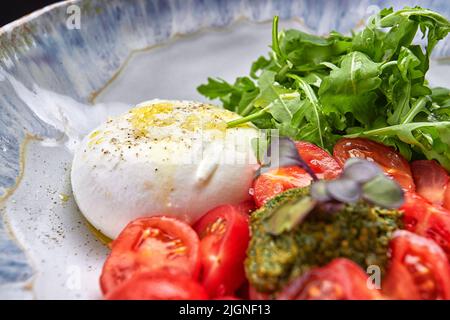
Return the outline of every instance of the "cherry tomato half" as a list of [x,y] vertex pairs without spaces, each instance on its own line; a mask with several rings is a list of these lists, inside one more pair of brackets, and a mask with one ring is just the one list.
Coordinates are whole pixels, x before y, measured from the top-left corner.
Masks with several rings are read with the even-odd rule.
[[341,166],[337,162],[328,152],[317,146],[311,143],[302,141],[296,141],[295,144],[300,155],[311,168],[318,176],[320,178],[326,179],[328,180],[336,178],[342,172]]
[[139,272],[135,274],[130,278],[116,287],[116,288],[106,295],[106,299],[111,300],[206,300],[208,296],[204,288],[189,276],[182,274],[172,273],[171,270],[158,270],[160,271],[143,272]]
[[391,260],[387,275],[383,283],[383,291],[387,296],[397,299],[416,299],[433,300],[450,299],[450,267],[446,256],[442,249],[433,241],[405,230],[399,230],[394,233],[393,238],[390,243]]
[[181,271],[195,279],[198,275],[200,269],[199,250],[199,240],[197,234],[190,226],[183,222],[173,218],[163,217],[151,217],[147,218],[141,218],[129,223],[112,244],[112,250],[103,267],[102,274],[100,278],[100,282],[102,290],[105,294],[109,292],[118,285],[129,278],[135,273],[139,271],[157,270],[163,268],[172,268]]
[[338,258],[323,267],[313,269],[290,283],[281,291],[277,298],[281,300],[360,300],[381,299],[382,297],[378,290],[374,288],[369,288],[367,284],[368,276],[361,267],[349,259],[342,258]]
[[405,202],[401,208],[403,212],[403,218],[404,228],[419,235],[432,239],[441,247],[450,259],[450,212],[442,207],[433,205],[422,197],[414,193],[405,193]]
[[386,173],[388,175],[393,178],[407,191],[414,191],[415,188],[409,164],[402,156],[391,148],[371,140],[360,138],[355,138],[351,139],[347,138],[343,138],[338,141],[334,147],[333,153],[338,163],[342,166],[345,164],[346,160],[353,157],[362,158],[376,162]]
[[253,200],[249,200],[242,202],[236,206],[239,211],[245,214],[249,214],[255,210],[256,208],[255,202]]
[[244,262],[250,237],[249,232],[249,219],[248,214],[243,212],[240,207],[229,205],[222,205],[208,212],[195,224],[194,228],[199,235],[200,239],[201,265],[201,281],[211,297],[215,297],[231,295],[245,282]]
[[443,206],[448,210],[450,210],[450,180],[446,187],[446,190],[444,196],[444,201]]
[[[257,207],[260,207],[276,195],[288,189],[305,187],[311,184],[312,180],[311,176],[304,170],[295,166],[291,166],[275,169],[265,173],[256,178],[253,185],[254,199]],[[332,179],[336,177],[341,173],[341,169],[339,165],[329,153],[311,143],[299,141],[295,143],[298,151],[301,156],[319,178]]]
[[288,189],[305,187],[311,184],[312,180],[311,176],[304,170],[295,166],[290,166],[277,169],[262,174],[256,178],[253,184],[253,188],[255,204],[259,207],[263,206],[266,202],[278,194]]
[[449,181],[449,177],[445,169],[433,160],[419,160],[411,162],[411,167],[412,173],[416,187],[416,192],[429,201],[434,204],[440,205],[444,205],[444,198],[447,186]]

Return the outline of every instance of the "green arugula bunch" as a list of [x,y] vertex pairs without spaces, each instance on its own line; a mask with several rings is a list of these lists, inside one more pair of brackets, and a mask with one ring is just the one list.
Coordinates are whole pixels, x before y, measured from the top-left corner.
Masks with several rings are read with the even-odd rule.
[[[220,79],[209,78],[207,83],[198,87],[198,92],[211,99],[219,99],[225,108],[240,114],[242,118],[229,122],[228,127],[234,127],[250,121],[260,128],[275,128],[280,130],[280,134],[296,140],[309,141],[330,151],[337,140],[342,137],[366,137],[394,147],[409,160],[413,158],[435,159],[450,171],[450,90],[443,88],[430,88],[425,78],[429,65],[430,56],[436,44],[450,32],[450,22],[438,13],[418,7],[407,8],[394,12],[392,8],[383,10],[369,19],[367,26],[360,32],[347,36],[332,31],[326,38],[294,30],[278,31],[278,16],[273,21],[271,51],[268,58],[261,56],[252,64],[249,76],[240,77],[232,84]],[[420,31],[426,46],[417,45],[414,40]]]

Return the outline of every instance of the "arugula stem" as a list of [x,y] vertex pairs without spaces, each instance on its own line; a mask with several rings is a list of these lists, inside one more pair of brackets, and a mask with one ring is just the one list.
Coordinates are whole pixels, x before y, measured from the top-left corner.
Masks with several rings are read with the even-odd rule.
[[322,129],[322,125],[320,117],[319,111],[321,108],[319,101],[310,85],[300,77],[296,75],[292,74],[288,74],[288,76],[296,81],[301,89],[303,90],[308,100],[310,101],[314,108],[313,108],[316,119],[317,125],[319,132],[320,143],[320,147],[324,148],[324,142]]
[[244,109],[240,114],[241,116],[245,117],[249,115],[253,108],[253,102],[250,102]]
[[272,49],[275,53],[278,58],[284,58],[284,57],[279,46],[278,35],[278,28],[279,16],[274,16],[272,26]]
[[[389,126],[351,134],[344,135],[343,137],[348,138],[354,138],[368,136],[381,136],[379,135],[389,136],[396,135],[396,133],[403,130],[407,130],[411,131],[423,127],[436,127],[441,126],[450,127],[450,121],[443,121],[439,122],[414,122],[405,124],[401,124]],[[403,141],[409,143],[411,142]]]
[[423,97],[422,97],[416,101],[408,113],[405,118],[401,123],[404,124],[408,123],[412,121],[419,111],[419,110],[423,108],[429,100],[429,97],[427,96]]
[[290,66],[287,64],[285,64],[280,70],[277,75],[278,79],[282,81],[283,80],[286,78],[286,73],[290,70]]
[[384,69],[385,69],[391,66],[397,65],[399,63],[396,61],[390,61],[386,63],[385,63],[381,66],[381,70],[384,71]]
[[232,128],[245,123],[255,120],[265,115],[266,113],[265,109],[263,109],[259,111],[242,118],[234,120],[227,122],[227,126],[228,128]]

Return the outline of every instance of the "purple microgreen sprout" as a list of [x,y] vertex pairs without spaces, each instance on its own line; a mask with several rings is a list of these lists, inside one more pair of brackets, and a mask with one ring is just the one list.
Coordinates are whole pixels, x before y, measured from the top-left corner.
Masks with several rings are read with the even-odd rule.
[[349,203],[355,203],[360,199],[362,195],[362,191],[360,185],[355,181],[345,178],[340,178],[327,182],[327,191],[329,196],[333,199],[340,202]]
[[[303,169],[312,177],[313,181],[317,181],[318,179],[315,173],[303,159],[298,152],[297,148],[295,144],[290,138],[284,137],[279,137],[277,140],[272,137],[270,145],[266,150],[263,163],[261,167],[258,171],[256,176],[258,176],[269,171],[282,167],[293,166],[297,166]],[[271,149],[278,148],[279,160],[272,159]]]
[[343,177],[350,179],[358,183],[364,183],[369,181],[373,179],[378,175],[382,174],[382,170],[378,166],[371,162],[357,158],[349,158],[346,162],[344,166],[344,170]]
[[324,180],[319,180],[314,183],[311,186],[310,193],[311,191],[311,196],[315,199],[320,202],[325,202],[333,200],[331,196],[328,193],[327,186],[327,182]]
[[[374,205],[389,209],[397,209],[404,203],[404,193],[401,187],[393,180],[386,176],[376,163],[362,159],[350,159],[345,163],[343,172],[339,178],[330,181],[322,180],[317,180],[317,176],[310,174],[314,180],[310,188],[310,195],[282,204],[271,216],[266,226],[268,232],[274,235],[278,235],[284,232],[288,232],[292,230],[303,221],[315,209],[329,213],[335,213],[342,209],[345,204],[351,204],[364,200]],[[312,172],[311,168],[307,165],[299,155],[293,141],[287,138],[280,138],[280,158],[283,158],[283,165],[298,165],[303,168],[309,173]]]
[[324,181],[314,182],[311,188],[311,197],[320,202],[329,201],[337,201],[343,203],[354,203],[361,200],[364,200],[374,205],[389,209],[397,209],[404,203],[404,193],[398,183],[386,176],[378,165],[373,162],[364,159],[354,158],[349,158],[345,164],[343,172],[339,178],[331,181]]
[[384,175],[379,175],[363,185],[363,198],[367,201],[375,205],[386,208],[396,209],[402,206],[404,202],[404,194],[403,190],[395,181],[388,177]]

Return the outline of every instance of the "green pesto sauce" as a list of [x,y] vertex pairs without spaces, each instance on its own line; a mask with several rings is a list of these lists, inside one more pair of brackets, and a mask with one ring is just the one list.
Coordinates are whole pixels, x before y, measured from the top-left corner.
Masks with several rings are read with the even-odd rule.
[[315,210],[299,225],[292,230],[277,236],[267,233],[266,224],[268,220],[280,205],[310,193],[308,188],[289,190],[277,196],[252,214],[251,221],[251,227],[252,235],[248,250],[245,265],[247,277],[251,285],[261,292],[274,292],[281,288],[285,283],[315,266],[321,266],[338,257],[345,257],[351,259],[365,269],[370,265],[378,265],[384,274],[388,257],[388,243],[393,232],[401,227],[401,213],[396,210],[388,210],[375,207],[363,202],[352,205],[346,204],[337,212],[332,213]]

